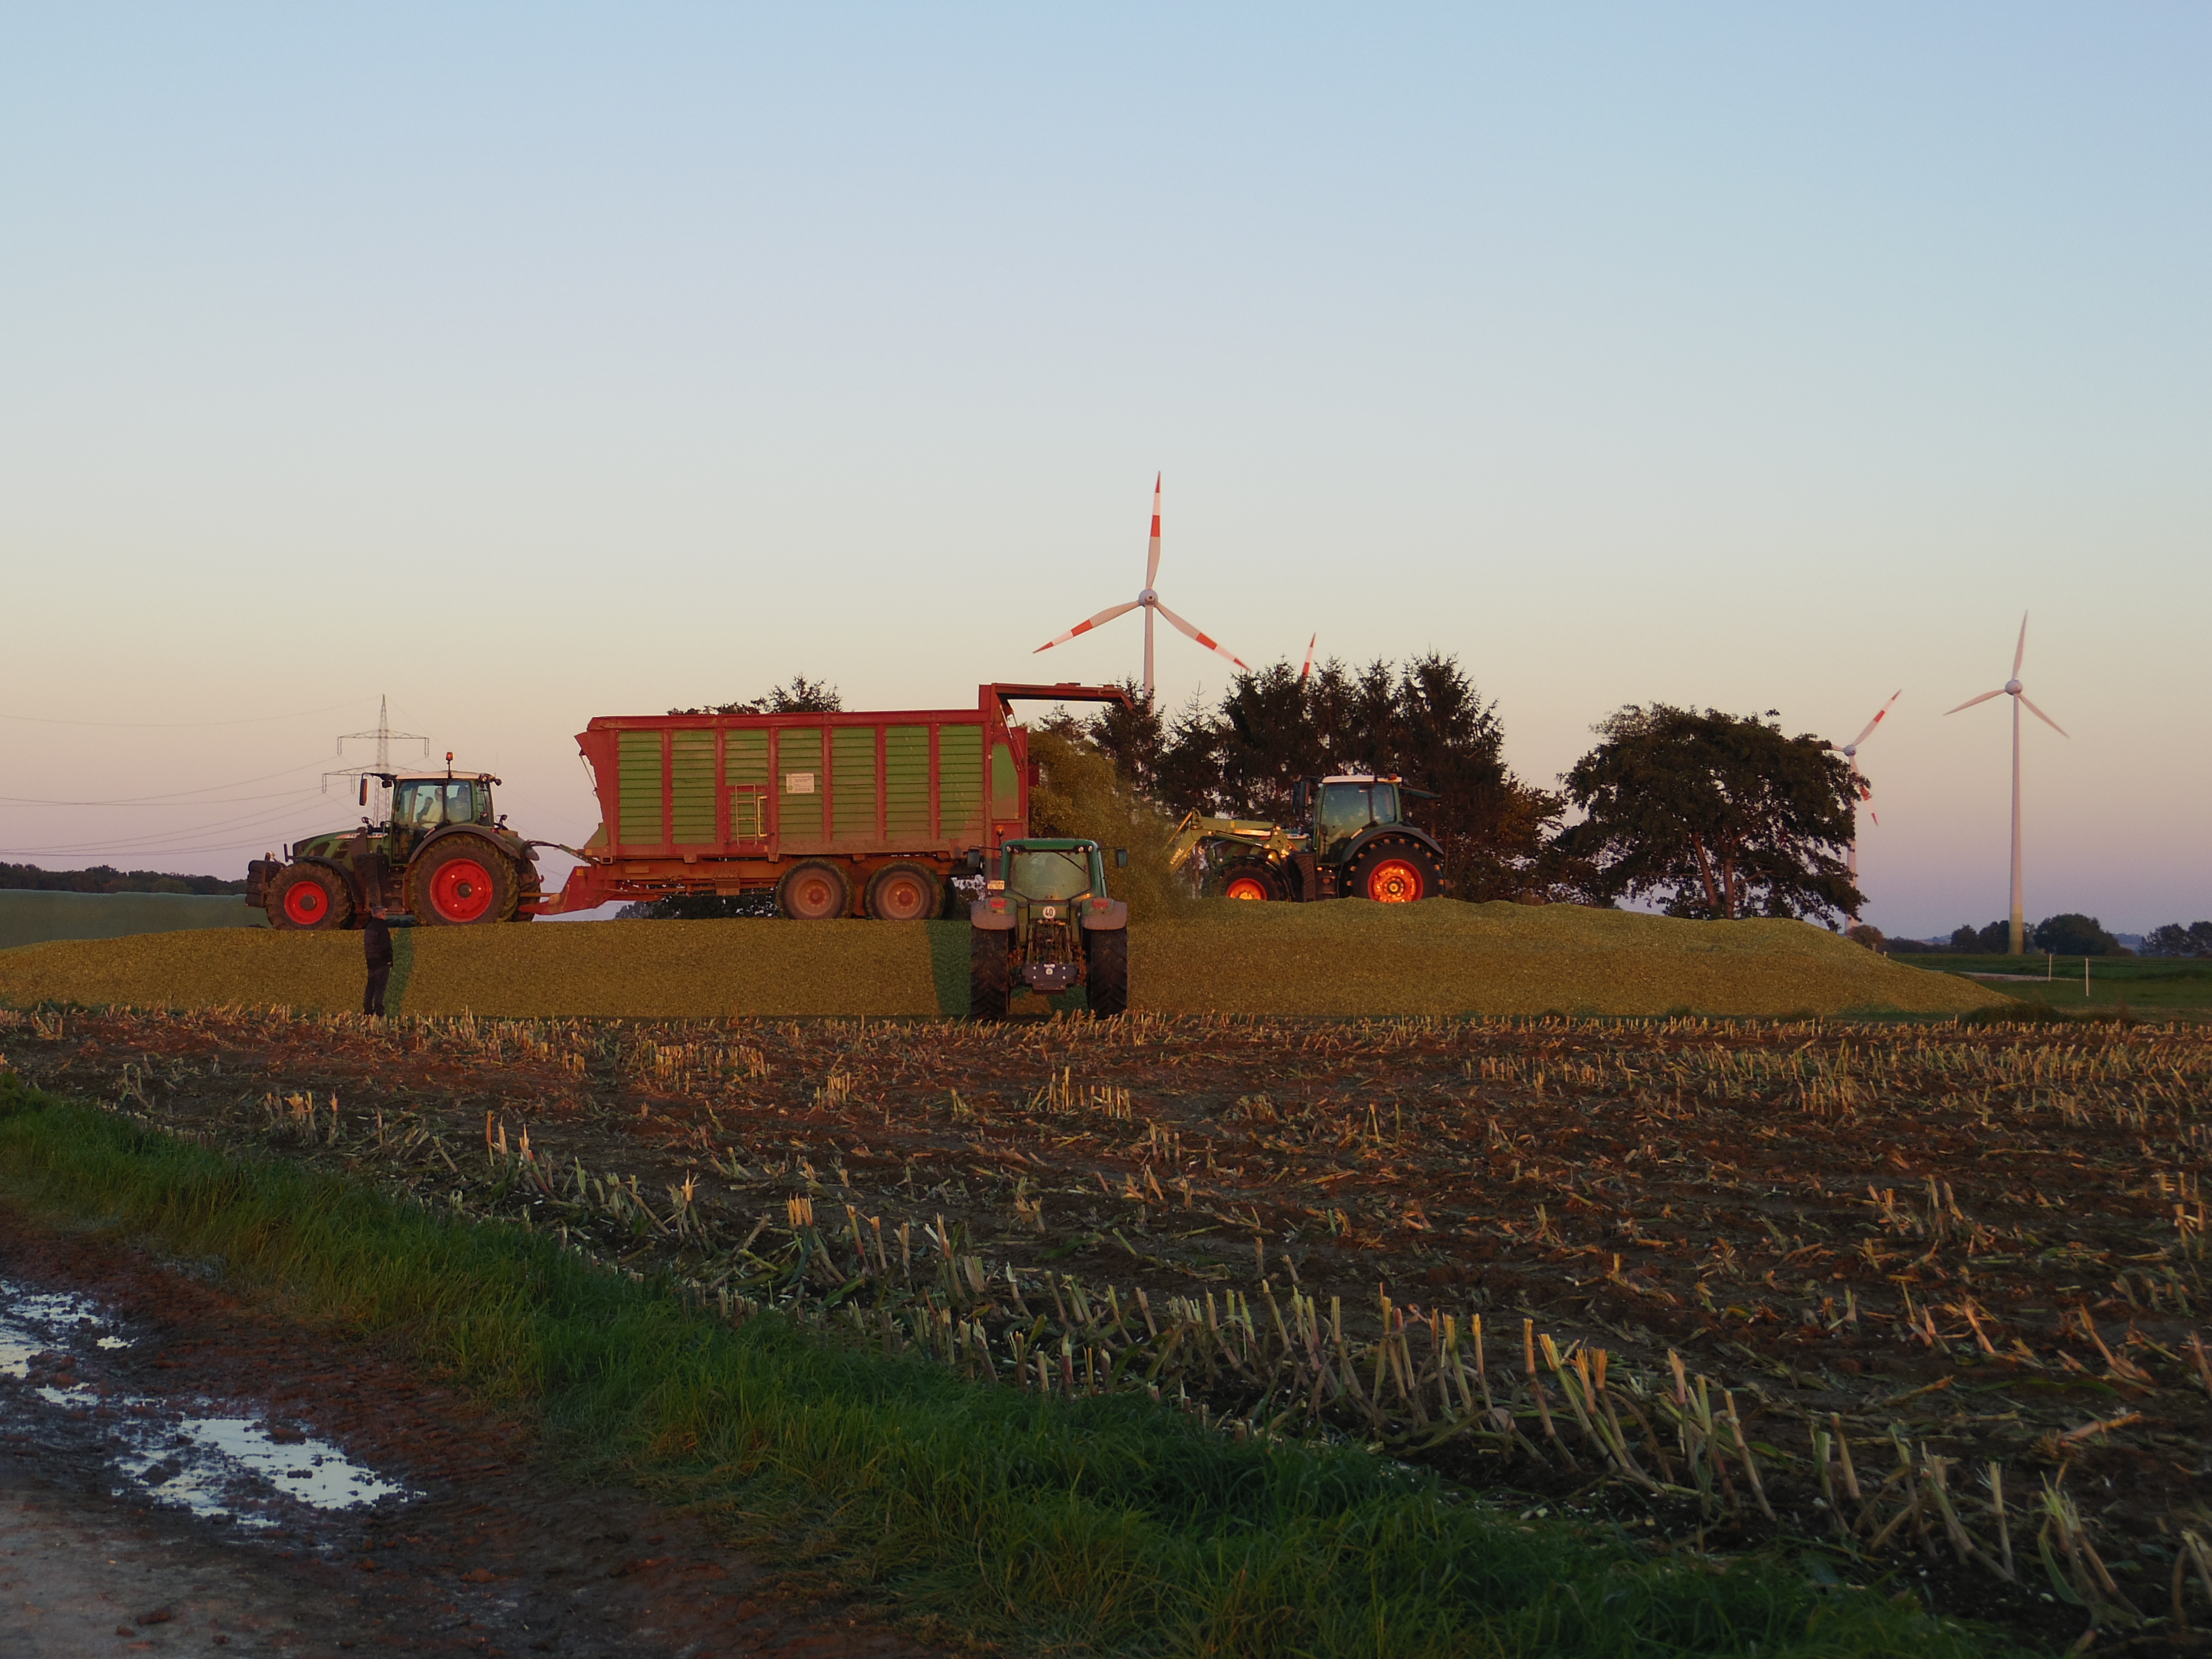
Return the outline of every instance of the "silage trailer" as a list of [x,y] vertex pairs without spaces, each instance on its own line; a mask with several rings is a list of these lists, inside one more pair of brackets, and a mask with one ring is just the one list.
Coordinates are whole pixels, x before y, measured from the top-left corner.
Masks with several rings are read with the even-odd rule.
[[1025,730],[1013,720],[1014,702],[1127,702],[1127,693],[1112,686],[982,684],[972,710],[596,716],[576,738],[601,805],[602,819],[558,895],[534,907],[538,915],[574,912],[611,902],[773,890],[781,915],[811,921],[858,915],[886,920],[929,920],[946,913],[951,880],[981,874],[1005,842],[1027,836],[1031,775]]

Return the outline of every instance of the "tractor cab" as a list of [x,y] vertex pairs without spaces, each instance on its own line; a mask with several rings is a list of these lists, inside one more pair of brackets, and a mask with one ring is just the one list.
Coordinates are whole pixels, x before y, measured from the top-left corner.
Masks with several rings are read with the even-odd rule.
[[1312,848],[1322,863],[1340,863],[1352,842],[1373,827],[1404,823],[1400,779],[1370,775],[1342,775],[1299,781],[1294,796],[1294,811],[1311,823]]

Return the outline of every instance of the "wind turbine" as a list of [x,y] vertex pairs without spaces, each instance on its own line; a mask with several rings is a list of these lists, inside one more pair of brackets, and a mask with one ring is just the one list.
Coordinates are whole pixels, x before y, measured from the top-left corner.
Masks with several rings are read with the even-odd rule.
[[[1839,751],[1853,769],[1856,799],[1868,805],[1870,818],[1878,825],[1878,817],[1872,811],[1870,787],[1856,772],[1856,756],[1859,749],[1870,737],[1901,696],[1901,687],[1881,707],[1851,742],[1841,747]],[[1857,872],[1855,805],[1853,831],[1848,851],[1848,868],[1852,884],[1856,889]],[[1857,918],[1855,913],[1850,920],[1856,924]]]
[[2011,678],[2001,687],[1976,696],[1945,713],[1952,714],[2003,694],[2013,698],[2012,725],[2011,875],[2009,926],[2009,955],[2024,954],[2025,937],[2022,891],[2020,711],[2022,705],[2064,738],[2069,734],[2026,697],[2020,673],[2024,654],[2027,616],[2024,613]]
[[1161,478],[1157,475],[1145,586],[1134,599],[1099,612],[1036,649],[1035,655],[1073,639],[1140,606],[1146,611],[1146,623],[1143,690],[1149,702],[1154,692],[1154,612],[1165,618],[1170,624],[1196,642],[1247,671],[1249,667],[1225,647],[1164,605],[1155,589],[1161,556]]
[[1313,665],[1315,648],[1317,643],[1317,630],[1310,639],[1299,678],[1302,685],[1310,679]]

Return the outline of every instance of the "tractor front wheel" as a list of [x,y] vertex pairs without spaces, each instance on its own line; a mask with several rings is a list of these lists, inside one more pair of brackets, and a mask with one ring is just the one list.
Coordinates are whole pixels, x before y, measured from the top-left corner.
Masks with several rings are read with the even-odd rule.
[[1409,903],[1436,896],[1441,892],[1441,873],[1431,854],[1417,843],[1393,839],[1376,842],[1362,853],[1352,866],[1349,896],[1364,897],[1377,902]]
[[971,929],[971,969],[969,995],[969,1018],[980,1020],[998,1020],[1005,1018],[1008,1007],[1011,971],[1010,957],[1011,931],[975,928]]
[[1239,862],[1228,867],[1223,880],[1223,896],[1242,902],[1280,902],[1287,896],[1285,886],[1279,874],[1266,863],[1255,860]]
[[1086,935],[1087,956],[1086,989],[1089,1009],[1093,1017],[1105,1018],[1126,1013],[1127,1006],[1127,934],[1125,929],[1092,931]]
[[820,860],[808,860],[797,865],[783,877],[776,890],[776,905],[781,915],[789,919],[810,921],[829,920],[845,916],[850,909],[851,889],[845,874],[835,865]]
[[348,885],[332,871],[321,866],[296,864],[282,870],[269,884],[266,911],[271,928],[286,930],[326,931],[345,928],[350,919],[353,907]]
[[428,848],[409,872],[410,908],[417,923],[425,926],[459,926],[508,921],[515,914],[519,886],[511,862],[479,840],[471,836],[438,842]]

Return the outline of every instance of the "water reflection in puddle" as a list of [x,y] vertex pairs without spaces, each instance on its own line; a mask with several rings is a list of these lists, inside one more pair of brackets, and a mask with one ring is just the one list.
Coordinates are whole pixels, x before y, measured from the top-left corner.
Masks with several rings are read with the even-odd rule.
[[114,1334],[115,1320],[89,1298],[72,1293],[33,1292],[0,1279],[0,1377],[28,1382],[36,1366],[40,1382],[21,1393],[0,1388],[0,1421],[22,1414],[31,1398],[76,1419],[96,1413],[101,1431],[100,1453],[143,1497],[254,1529],[283,1525],[283,1507],[295,1504],[325,1511],[351,1510],[409,1495],[402,1486],[351,1460],[334,1444],[293,1431],[277,1439],[265,1422],[246,1417],[203,1415],[210,1401],[179,1402],[106,1390],[72,1374],[80,1354],[94,1358],[133,1345],[132,1339]]

